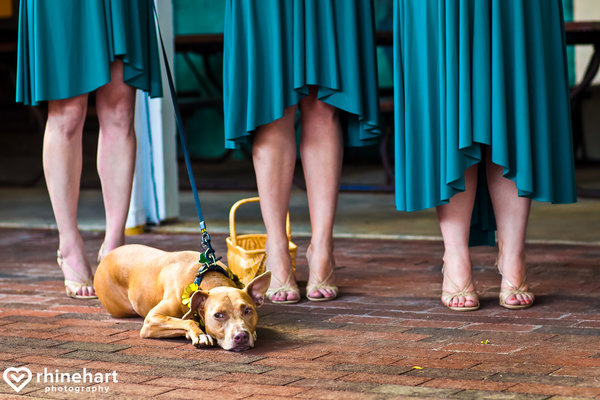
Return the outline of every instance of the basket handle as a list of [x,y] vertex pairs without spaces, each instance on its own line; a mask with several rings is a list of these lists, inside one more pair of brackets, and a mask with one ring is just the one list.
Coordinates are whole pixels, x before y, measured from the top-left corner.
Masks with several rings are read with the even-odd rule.
[[[238,208],[242,205],[248,203],[261,201],[259,197],[253,197],[251,198],[241,199],[235,203],[232,207],[230,211],[229,218],[229,223],[230,235],[233,245],[236,246],[237,244],[237,236],[235,220],[235,214]],[[291,233],[290,216],[288,211],[286,218],[286,232],[288,237],[288,241],[291,241]]]

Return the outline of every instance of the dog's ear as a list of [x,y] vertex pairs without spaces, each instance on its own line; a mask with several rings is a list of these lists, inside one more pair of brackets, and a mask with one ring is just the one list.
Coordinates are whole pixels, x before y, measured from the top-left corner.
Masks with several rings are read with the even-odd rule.
[[244,290],[252,299],[257,307],[260,307],[264,302],[265,293],[266,293],[269,287],[271,279],[271,271],[266,271],[266,272],[257,277],[255,277],[252,281],[248,283]]
[[205,302],[208,297],[208,292],[203,291],[199,290],[194,292],[190,298],[190,304],[189,302],[190,310],[181,318],[185,320],[191,319],[195,311],[203,308]]

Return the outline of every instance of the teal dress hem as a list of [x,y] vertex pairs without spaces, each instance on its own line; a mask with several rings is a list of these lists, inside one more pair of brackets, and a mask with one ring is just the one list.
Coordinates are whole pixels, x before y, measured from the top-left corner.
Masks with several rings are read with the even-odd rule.
[[150,0],[135,0],[125,2],[121,0],[63,0],[59,2],[48,0],[23,0],[20,6],[16,101],[35,106],[44,101],[67,99],[94,91],[111,81],[110,64],[117,59],[122,60],[124,82],[135,88],[148,92],[152,98],[162,96],[160,61],[158,55],[158,45]]
[[224,83],[225,148],[238,148],[244,144],[251,144],[253,134],[257,128],[283,117],[285,109],[298,104],[302,98],[308,95],[310,86],[317,86],[317,97],[322,101],[340,110],[346,146],[362,146],[376,143],[379,136],[379,104],[375,49],[373,3],[369,0],[301,0],[293,2],[281,2],[277,0],[228,0],[226,5],[223,79]]

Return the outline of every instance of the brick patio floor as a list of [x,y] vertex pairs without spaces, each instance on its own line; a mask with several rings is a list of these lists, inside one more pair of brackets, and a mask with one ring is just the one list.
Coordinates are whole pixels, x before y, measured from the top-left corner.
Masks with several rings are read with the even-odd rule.
[[[240,354],[216,349],[197,349],[183,340],[155,340],[138,338],[142,319],[112,319],[97,301],[67,299],[53,256],[57,242],[56,231],[43,230],[0,229],[0,368],[27,366],[35,376],[19,393],[0,380],[0,398],[143,398],[256,398],[261,399],[296,398],[371,399],[391,398],[520,399],[600,398],[600,246],[530,245],[528,255],[530,281],[537,298],[534,308],[512,312],[499,307],[497,297],[500,278],[494,268],[494,248],[473,249],[474,279],[482,299],[482,308],[477,312],[459,313],[448,311],[440,304],[441,276],[440,272],[441,242],[336,239],[337,278],[343,295],[334,303],[312,303],[305,300],[296,305],[265,305],[260,311],[258,342],[254,349]],[[94,373],[118,371],[118,383],[108,383],[108,394],[88,394],[59,391],[45,393],[52,386],[34,381],[38,371],[81,372],[83,368]],[[129,240],[169,250],[198,249],[198,235],[144,234]],[[305,239],[299,239],[298,277],[302,285],[306,283]],[[99,233],[85,233],[91,261],[103,237]],[[224,235],[213,235],[217,251],[224,256]],[[80,386],[92,389],[92,382]]]

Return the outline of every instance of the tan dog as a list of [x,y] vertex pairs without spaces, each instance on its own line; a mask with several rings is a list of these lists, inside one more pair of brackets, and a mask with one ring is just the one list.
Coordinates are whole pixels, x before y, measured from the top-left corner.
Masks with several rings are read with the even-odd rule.
[[[190,297],[190,308],[182,304],[182,294],[187,286],[193,282],[200,266],[199,261],[200,253],[191,251],[168,252],[141,245],[127,245],[118,248],[109,253],[100,264],[95,275],[94,287],[98,297],[109,313],[115,317],[125,317],[139,315],[146,318],[139,334],[143,337],[161,338],[185,336],[197,347],[212,346],[216,343],[224,349],[237,351],[246,350],[253,347],[256,340],[257,308],[261,306],[270,283],[270,272],[265,273],[251,281],[243,290],[238,289],[230,279],[220,272],[210,271],[205,274],[198,290]],[[197,310],[198,314],[205,325],[205,333],[192,318],[193,310]],[[225,267],[222,263],[218,262],[221,267]]]

